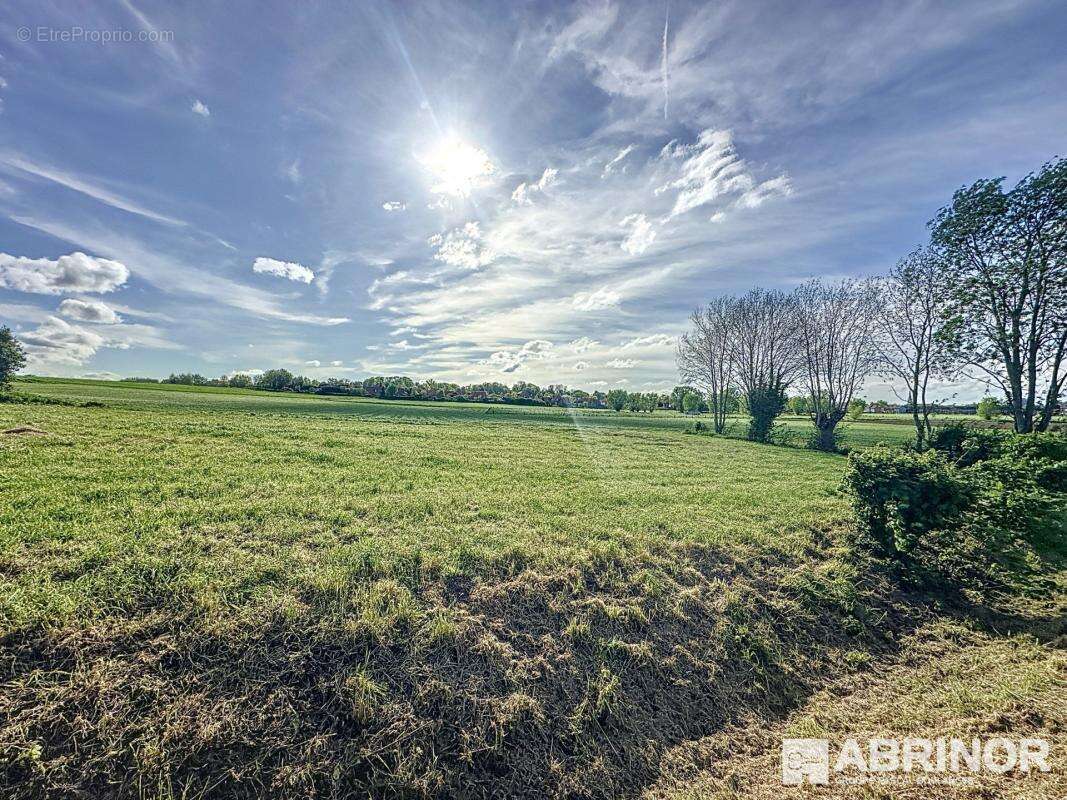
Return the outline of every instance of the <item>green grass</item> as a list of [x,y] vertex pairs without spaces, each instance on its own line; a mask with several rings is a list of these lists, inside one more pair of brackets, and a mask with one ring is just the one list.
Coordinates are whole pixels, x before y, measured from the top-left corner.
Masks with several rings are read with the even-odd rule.
[[[659,431],[680,431],[692,428],[698,419],[710,425],[708,415],[693,417],[670,411],[648,413],[591,409],[568,409],[495,404],[413,401],[306,395],[213,387],[200,387],[165,384],[36,378],[15,382],[17,391],[77,402],[105,402],[109,407],[163,411],[242,411],[255,413],[355,417],[371,420],[380,418],[441,423],[456,422],[555,425],[571,428],[604,427]],[[903,442],[912,439],[911,420],[903,415],[884,415],[841,423],[842,445],[867,446],[883,442]],[[803,445],[812,427],[807,418],[783,416],[780,422],[794,444]],[[733,417],[728,422],[728,437],[743,438],[747,418]]]
[[72,400],[104,401],[106,408],[0,404],[0,429],[31,423],[50,435],[0,437],[0,615],[6,625],[104,614],[117,608],[159,603],[207,609],[286,601],[324,603],[362,580],[386,575],[414,584],[427,575],[512,573],[528,565],[551,566],[652,551],[682,542],[786,547],[813,527],[843,523],[849,514],[847,501],[836,491],[845,462],[838,456],[682,433],[689,421],[675,415],[639,415],[469,405],[317,398],[225,390],[211,391],[58,381],[32,384],[35,392]]
[[[637,797],[658,778],[670,750],[740,723],[761,728],[797,708],[831,677],[870,670],[931,607],[905,594],[843,534],[853,522],[850,501],[839,489],[846,462],[842,456],[690,433],[694,420],[679,415],[333,398],[171,386],[37,380],[17,388],[61,403],[0,403],[0,431],[27,425],[46,434],[0,434],[0,793],[6,797],[523,797]],[[852,447],[910,433],[907,425],[862,422],[850,426]],[[808,423],[790,418],[783,423],[800,437]]]

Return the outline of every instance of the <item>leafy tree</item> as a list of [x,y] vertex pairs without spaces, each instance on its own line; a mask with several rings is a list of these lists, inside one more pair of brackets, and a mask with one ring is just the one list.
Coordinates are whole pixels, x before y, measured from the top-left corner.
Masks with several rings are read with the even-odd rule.
[[1048,430],[1067,377],[1064,360],[1067,349],[1067,159],[1060,158],[1023,178],[1010,192],[1002,189],[1003,178],[981,180],[956,192],[950,205],[942,209],[931,223],[933,240],[948,268],[947,283],[952,287],[945,330],[940,339],[965,368],[975,370],[1004,393],[1016,433]]
[[13,375],[26,365],[25,350],[8,327],[4,326],[0,328],[0,391],[5,391],[10,388],[10,381]]
[[294,379],[293,374],[285,369],[271,369],[263,373],[256,381],[256,387],[262,389],[269,391],[284,391],[290,387]]
[[682,411],[682,405],[684,396],[688,393],[699,393],[699,390],[692,386],[686,385],[678,385],[672,391],[670,397],[670,403],[673,408],[678,411]]
[[625,390],[619,389],[611,389],[606,396],[606,401],[609,407],[618,412],[624,409],[628,402],[628,394]]
[[976,412],[977,416],[985,420],[993,420],[999,412],[999,403],[995,397],[990,396],[986,396],[979,401]]
[[862,416],[867,406],[867,401],[861,398],[854,398],[849,403],[847,409],[847,417],[851,420],[859,420]]
[[790,413],[794,415],[801,416],[808,414],[809,410],[809,403],[807,398],[803,396],[794,396],[787,399],[787,407]]
[[163,383],[181,385],[191,385],[202,386],[207,384],[208,380],[203,376],[197,373],[185,373],[173,374],[173,373],[161,382]]
[[229,376],[227,383],[230,387],[237,388],[250,388],[253,384],[252,378],[248,374],[239,373]]
[[702,404],[702,400],[698,394],[690,392],[690,393],[685,394],[682,400],[682,409],[684,413],[689,414],[699,413]]

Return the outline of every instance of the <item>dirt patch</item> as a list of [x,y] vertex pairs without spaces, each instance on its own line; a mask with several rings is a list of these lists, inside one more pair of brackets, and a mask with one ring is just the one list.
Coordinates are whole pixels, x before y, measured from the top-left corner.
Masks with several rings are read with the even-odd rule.
[[48,432],[32,426],[18,426],[2,431],[2,435],[48,435]]

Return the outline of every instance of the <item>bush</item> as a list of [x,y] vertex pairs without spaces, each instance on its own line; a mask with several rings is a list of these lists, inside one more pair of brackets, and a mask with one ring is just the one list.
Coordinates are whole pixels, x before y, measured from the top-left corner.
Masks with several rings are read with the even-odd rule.
[[836,426],[832,428],[815,428],[809,432],[806,438],[805,445],[808,449],[832,453],[845,453],[846,449],[841,445],[842,429]]
[[999,405],[997,400],[993,397],[988,396],[981,399],[977,405],[976,410],[976,415],[985,420],[992,420],[999,414]]
[[[994,459],[1008,458],[1014,461],[1028,461],[1046,477],[1042,480],[1056,480],[1050,476],[1067,468],[1067,437],[1054,433],[1038,433],[1019,435],[1007,430],[971,426],[964,423],[954,423],[934,429],[928,442],[929,448],[942,454],[958,466],[965,467]],[[1050,465],[1037,462],[1052,462],[1051,466],[1058,468],[1050,470]],[[1067,491],[1067,487],[1062,487],[1056,491]],[[1048,488],[1053,488],[1052,484],[1046,484]]]
[[895,562],[903,576],[911,581],[967,592],[1021,587],[1041,549],[1063,546],[1056,529],[1062,532],[1067,496],[1067,440],[1055,435],[1025,435],[952,426],[939,430],[931,440],[934,448],[922,453],[899,449],[879,448],[851,454],[845,480],[846,488],[852,493],[861,535],[878,554]]
[[95,401],[82,401],[21,392],[0,393],[0,403],[20,405],[38,405],[61,406],[83,408],[98,408],[105,407],[103,402]]
[[746,437],[753,441],[764,442],[770,441],[775,419],[781,414],[785,407],[787,398],[783,390],[775,388],[762,388],[752,390],[747,393],[747,402],[750,419]]

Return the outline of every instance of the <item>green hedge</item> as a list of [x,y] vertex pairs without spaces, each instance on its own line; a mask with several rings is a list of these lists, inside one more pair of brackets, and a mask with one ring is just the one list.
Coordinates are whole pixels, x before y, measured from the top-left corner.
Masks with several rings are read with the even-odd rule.
[[930,442],[934,448],[922,453],[884,447],[850,454],[844,485],[852,494],[861,536],[878,554],[897,563],[903,575],[913,581],[964,590],[1019,587],[1046,554],[1063,551],[1067,502],[1067,439],[1056,434],[1018,435],[1003,431],[952,426],[937,432]]

